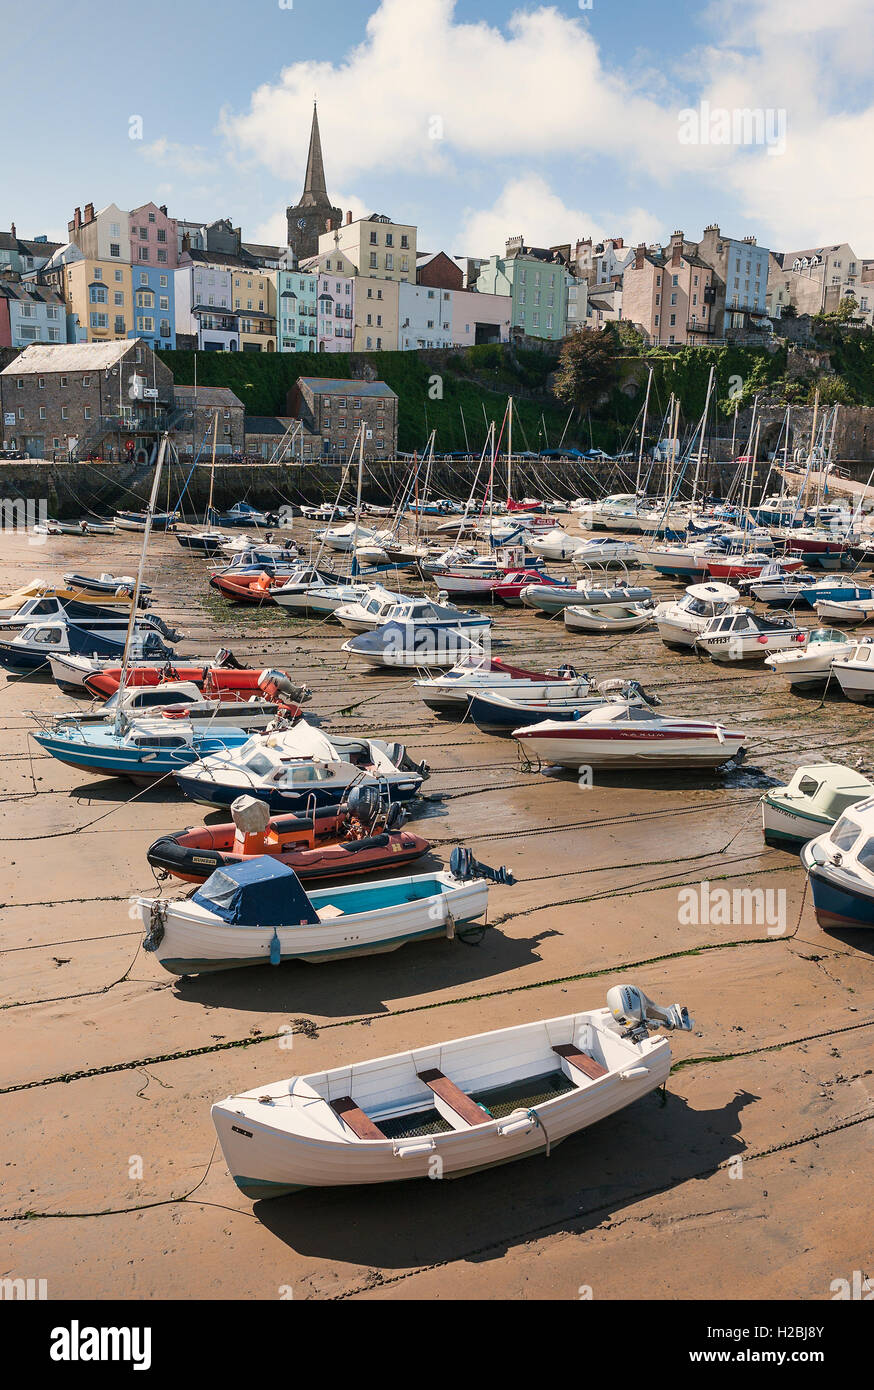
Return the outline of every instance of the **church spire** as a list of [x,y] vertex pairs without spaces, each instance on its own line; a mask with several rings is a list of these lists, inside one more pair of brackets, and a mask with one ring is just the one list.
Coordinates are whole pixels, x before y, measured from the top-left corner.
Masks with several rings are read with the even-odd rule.
[[314,100],[314,108],[304,188],[301,203],[314,205],[320,202],[328,201],[326,182],[317,111],[317,104]]

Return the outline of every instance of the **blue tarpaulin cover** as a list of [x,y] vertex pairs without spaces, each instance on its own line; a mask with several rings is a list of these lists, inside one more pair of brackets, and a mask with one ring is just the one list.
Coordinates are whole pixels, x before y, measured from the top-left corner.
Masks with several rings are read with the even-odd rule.
[[301,924],[318,924],[319,920],[310,900],[293,870],[270,856],[263,856],[245,862],[216,870],[193,896],[193,900],[231,925],[250,926],[291,926]]

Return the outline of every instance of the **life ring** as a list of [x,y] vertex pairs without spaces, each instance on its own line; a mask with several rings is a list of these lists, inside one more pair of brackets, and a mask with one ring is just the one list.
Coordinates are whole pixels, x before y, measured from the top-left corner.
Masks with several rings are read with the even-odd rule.
[[163,718],[168,719],[185,719],[189,717],[189,712],[187,709],[167,708],[162,711]]

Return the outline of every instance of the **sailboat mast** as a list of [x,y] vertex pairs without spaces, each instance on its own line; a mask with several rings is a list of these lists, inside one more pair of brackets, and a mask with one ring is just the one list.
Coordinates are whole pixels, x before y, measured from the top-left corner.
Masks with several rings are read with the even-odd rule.
[[699,444],[696,462],[696,466],[693,483],[692,500],[693,506],[697,497],[698,486],[707,421],[715,371],[715,367],[711,365],[709,376],[705,401],[700,428]]
[[209,526],[209,518],[213,508],[214,485],[217,443],[218,411],[214,413],[214,420],[210,477],[209,496],[207,509],[204,522],[205,526]]
[[635,488],[635,495],[639,494],[642,468],[642,461],[645,444],[645,439],[649,401],[653,376],[653,370],[651,366],[648,370],[648,376],[643,413],[637,463],[637,472]]
[[507,496],[508,504],[512,499],[512,477],[513,455],[512,439],[513,421],[513,399],[511,395],[508,399],[508,452],[507,475]]
[[130,658],[130,651],[132,639],[134,633],[145,564],[153,517],[155,513],[162,470],[169,439],[169,434],[165,432],[162,436],[155,467],[155,473],[145,521],[142,550],[134,587],[122,661],[119,689],[119,700],[114,723],[114,733],[119,734],[123,710],[123,698]]

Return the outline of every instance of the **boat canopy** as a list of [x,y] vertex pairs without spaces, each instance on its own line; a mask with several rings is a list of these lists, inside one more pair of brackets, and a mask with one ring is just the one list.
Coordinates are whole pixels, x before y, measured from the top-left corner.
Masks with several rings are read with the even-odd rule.
[[262,926],[317,925],[320,919],[294,871],[272,857],[263,856],[252,860],[216,870],[193,896],[193,901],[230,925],[241,926]]

